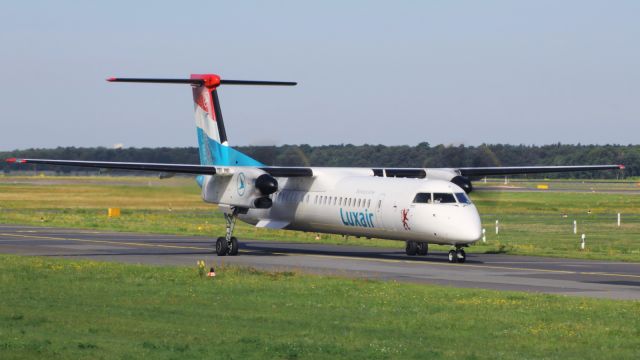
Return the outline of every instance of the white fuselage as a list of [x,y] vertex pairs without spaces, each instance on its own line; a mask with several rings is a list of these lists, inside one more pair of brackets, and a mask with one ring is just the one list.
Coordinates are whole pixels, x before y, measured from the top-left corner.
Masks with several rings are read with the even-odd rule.
[[[414,241],[441,244],[463,245],[475,242],[481,238],[481,223],[477,209],[468,199],[461,188],[449,181],[422,179],[382,177],[372,176],[371,170],[355,168],[314,168],[314,178],[278,178],[279,190],[272,195],[273,205],[270,209],[249,209],[247,213],[239,215],[239,219],[256,226],[324,233],[329,233],[407,241]],[[416,202],[417,193],[421,198]]]

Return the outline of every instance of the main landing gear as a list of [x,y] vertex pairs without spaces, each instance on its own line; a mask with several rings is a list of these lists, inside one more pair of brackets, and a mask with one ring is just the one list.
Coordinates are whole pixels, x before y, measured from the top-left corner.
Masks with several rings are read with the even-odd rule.
[[428,254],[428,243],[424,242],[408,241],[406,241],[406,246],[405,250],[407,255],[412,256],[419,255],[423,256]]
[[448,259],[450,263],[464,263],[466,260],[466,255],[465,251],[461,248],[461,246],[456,245],[456,249],[454,251],[453,249],[449,251],[448,255]]
[[223,213],[226,221],[226,233],[225,237],[219,237],[216,242],[216,252],[218,256],[225,256],[227,255],[234,256],[238,254],[239,247],[237,238],[232,236],[236,221],[238,213],[235,208],[231,214]]

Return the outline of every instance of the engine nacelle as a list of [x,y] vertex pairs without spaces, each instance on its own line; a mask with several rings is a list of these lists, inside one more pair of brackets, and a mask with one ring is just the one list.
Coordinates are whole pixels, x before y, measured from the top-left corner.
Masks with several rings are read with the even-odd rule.
[[255,186],[262,194],[266,196],[270,195],[274,193],[278,190],[278,182],[274,177],[270,175],[265,173],[257,177],[255,181]]
[[466,177],[461,176],[457,176],[453,178],[450,181],[455,184],[462,188],[467,194],[473,191],[473,187],[471,181]]
[[262,170],[254,168],[248,168],[235,172],[232,176],[219,175],[206,177],[202,185],[202,197],[205,202],[227,205],[244,208],[258,208],[263,209],[270,208],[273,203],[269,196],[278,190],[278,182],[274,177]]
[[463,189],[467,193],[473,192],[473,187],[471,181],[466,177],[460,175],[453,169],[444,168],[442,169],[427,169],[427,179],[435,179],[449,181],[455,184]]

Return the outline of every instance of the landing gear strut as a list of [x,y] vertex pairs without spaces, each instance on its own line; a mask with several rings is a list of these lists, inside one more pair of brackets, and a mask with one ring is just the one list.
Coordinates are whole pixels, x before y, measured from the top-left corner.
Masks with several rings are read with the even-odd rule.
[[238,254],[239,247],[237,238],[232,236],[236,221],[238,213],[237,209],[234,208],[231,214],[224,213],[226,224],[226,233],[225,237],[219,237],[216,242],[216,252],[218,256],[225,256],[227,255],[234,256]]
[[405,250],[407,255],[412,256],[417,255],[421,255],[423,256],[428,254],[428,243],[424,242],[408,241],[406,241],[406,246]]
[[448,259],[450,263],[464,263],[466,260],[466,255],[465,251],[461,248],[461,246],[456,245],[456,249],[454,251],[453,249],[449,251],[448,255]]

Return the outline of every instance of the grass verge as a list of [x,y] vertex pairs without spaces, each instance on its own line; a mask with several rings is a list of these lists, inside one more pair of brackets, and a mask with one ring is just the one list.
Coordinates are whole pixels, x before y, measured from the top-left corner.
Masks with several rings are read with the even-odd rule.
[[520,359],[524,358],[637,359],[640,355],[640,302],[600,300],[558,296],[454,288],[304,275],[293,272],[267,272],[231,267],[220,268],[215,279],[201,278],[196,267],[162,267],[0,255],[0,358],[5,359],[30,358],[148,358],[161,359],[184,358],[421,358],[489,358]]

